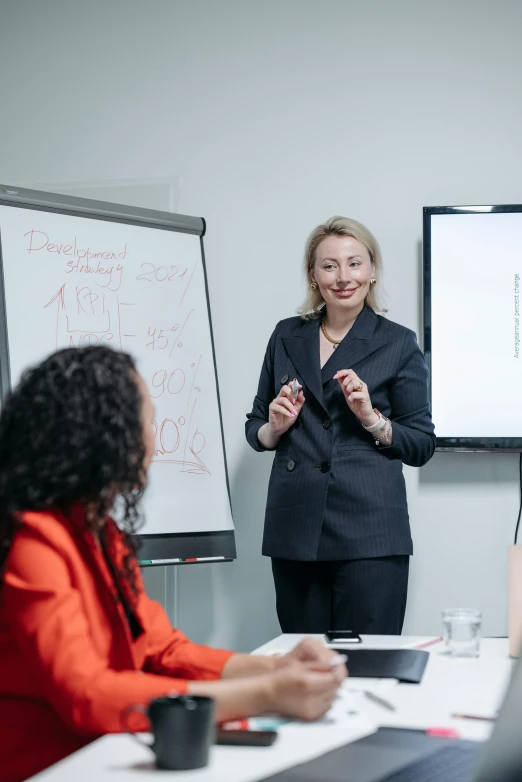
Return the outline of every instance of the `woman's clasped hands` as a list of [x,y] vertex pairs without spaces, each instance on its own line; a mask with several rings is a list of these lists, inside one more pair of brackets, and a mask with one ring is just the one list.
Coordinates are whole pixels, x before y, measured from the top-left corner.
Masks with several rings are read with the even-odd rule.
[[307,721],[313,721],[323,716],[331,707],[339,688],[347,675],[347,670],[344,664],[331,664],[338,657],[338,653],[327,648],[318,639],[306,638],[289,653],[278,658],[276,670],[271,676],[270,684],[278,711],[292,717]]

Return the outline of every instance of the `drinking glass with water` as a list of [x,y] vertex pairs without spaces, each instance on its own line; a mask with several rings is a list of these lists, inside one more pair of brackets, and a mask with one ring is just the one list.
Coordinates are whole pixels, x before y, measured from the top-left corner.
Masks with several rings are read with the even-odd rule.
[[451,657],[478,657],[480,652],[480,647],[481,625],[482,614],[479,610],[473,609],[447,609],[442,612],[442,616],[444,628],[444,639],[448,647]]

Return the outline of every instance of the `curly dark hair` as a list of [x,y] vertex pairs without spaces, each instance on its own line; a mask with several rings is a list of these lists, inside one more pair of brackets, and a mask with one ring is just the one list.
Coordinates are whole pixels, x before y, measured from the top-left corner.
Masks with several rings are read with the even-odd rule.
[[122,499],[122,519],[117,522],[123,532],[127,549],[122,576],[135,592],[136,554],[133,536],[142,522],[139,506],[145,483],[143,464],[144,448],[141,418],[142,403],[134,361],[128,354],[107,347],[98,346],[60,350],[24,373],[18,386],[7,396],[0,415],[0,580],[19,521],[17,517],[21,511],[36,511],[56,507],[64,512],[77,501],[87,509],[85,527],[100,530],[118,497]]

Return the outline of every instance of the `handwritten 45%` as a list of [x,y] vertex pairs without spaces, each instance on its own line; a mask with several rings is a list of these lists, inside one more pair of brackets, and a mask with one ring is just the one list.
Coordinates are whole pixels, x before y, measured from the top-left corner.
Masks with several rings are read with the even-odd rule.
[[[149,326],[147,334],[148,339],[150,336],[150,341],[146,343],[146,347],[150,347],[153,350],[157,349],[164,350],[169,347],[169,345],[173,340],[175,344],[176,338],[180,335],[173,336],[179,330],[179,323],[169,328],[159,330]],[[178,347],[182,346],[183,342],[178,342]]]
[[153,351],[154,349],[165,350],[170,344],[171,348],[169,354],[170,357],[175,347],[179,348],[183,346],[183,342],[181,340],[181,336],[194,311],[192,308],[188,313],[180,329],[179,324],[176,324],[166,329],[159,329],[148,326],[147,338],[150,337],[150,341],[146,343],[146,347],[150,347]]

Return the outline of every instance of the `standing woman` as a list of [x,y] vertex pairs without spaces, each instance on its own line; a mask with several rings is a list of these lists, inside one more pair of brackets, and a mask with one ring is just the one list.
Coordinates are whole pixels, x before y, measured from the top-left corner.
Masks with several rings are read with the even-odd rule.
[[[278,616],[283,632],[324,632],[329,629],[353,629],[361,633],[401,634],[406,606],[409,556],[413,553],[402,465],[422,466],[432,457],[436,444],[428,399],[427,369],[414,332],[381,316],[375,292],[383,274],[379,245],[368,229],[353,219],[334,217],[312,231],[305,249],[305,271],[309,292],[299,316],[279,321],[269,341],[252,412],[247,416],[246,437],[255,451],[275,450],[266,506],[263,554],[272,558]],[[299,382],[298,394],[292,386],[294,377]]]

